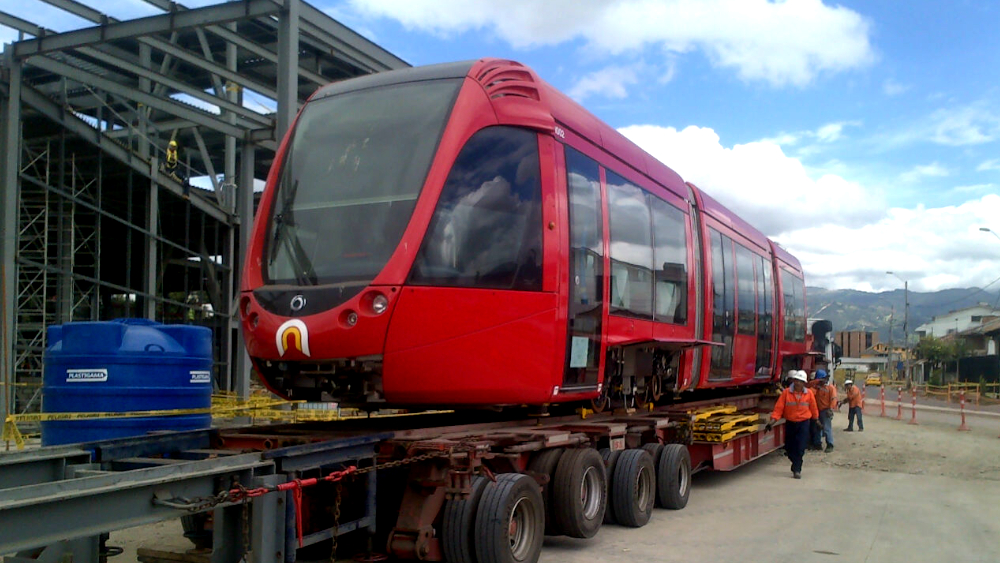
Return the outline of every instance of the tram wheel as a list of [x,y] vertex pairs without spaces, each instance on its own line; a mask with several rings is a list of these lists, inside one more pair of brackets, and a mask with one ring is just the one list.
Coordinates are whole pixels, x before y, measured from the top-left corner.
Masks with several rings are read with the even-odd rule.
[[648,392],[647,395],[649,402],[654,402],[659,400],[663,394],[662,390],[663,384],[662,379],[660,375],[655,375],[648,379],[647,388]]
[[563,448],[555,448],[540,452],[533,457],[529,463],[527,469],[532,472],[548,476],[548,484],[542,486],[541,493],[543,498],[544,508],[544,533],[548,535],[559,535],[552,518],[553,509],[553,484],[556,467],[560,459],[564,452]]
[[607,479],[603,460],[596,450],[589,448],[566,450],[560,459],[556,470],[552,497],[554,509],[553,520],[556,528],[565,535],[577,538],[589,538],[595,536],[603,522],[607,499]]
[[488,483],[480,501],[475,522],[475,552],[479,563],[537,563],[544,538],[544,508],[540,489],[536,481],[528,475],[512,473],[498,475],[495,483]]
[[591,408],[596,413],[603,413],[610,405],[611,400],[610,395],[610,386],[606,380],[601,387],[600,395],[591,400]]
[[614,490],[612,497],[612,508],[618,523],[630,527],[642,527],[650,520],[657,492],[655,466],[651,457],[645,449],[631,449],[623,451],[618,460],[611,480]]
[[623,450],[612,450],[608,448],[602,448],[599,452],[604,461],[607,479],[607,497],[606,506],[603,523],[606,524],[617,524],[612,506],[613,502],[613,481],[612,477],[617,463]]
[[441,547],[446,561],[453,563],[476,563],[474,546],[476,529],[475,521],[478,510],[479,503],[489,481],[482,476],[475,476],[472,480],[471,492],[466,499],[454,498],[446,501],[443,512],[442,521],[442,536]]
[[657,490],[658,504],[665,508],[677,510],[685,507],[689,499],[691,476],[691,466],[689,450],[683,444],[667,444],[663,449],[657,473],[658,488]]

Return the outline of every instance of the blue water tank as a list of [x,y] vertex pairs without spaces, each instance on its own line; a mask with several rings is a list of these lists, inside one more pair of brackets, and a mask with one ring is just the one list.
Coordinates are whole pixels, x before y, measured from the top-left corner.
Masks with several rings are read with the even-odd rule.
[[[188,409],[208,409],[211,405],[212,381],[212,334],[209,328],[183,325],[166,325],[142,319],[119,319],[105,322],[77,322],[49,327],[43,379],[43,412],[123,412]],[[211,414],[203,414],[115,419],[48,421],[42,423],[42,444],[46,446],[142,435],[152,431],[201,429],[211,427]]]

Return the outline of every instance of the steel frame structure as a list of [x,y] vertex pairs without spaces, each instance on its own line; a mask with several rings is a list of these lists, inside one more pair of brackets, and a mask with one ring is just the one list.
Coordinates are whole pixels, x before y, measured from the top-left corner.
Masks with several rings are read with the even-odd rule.
[[[195,512],[150,500],[186,499],[215,496],[220,488],[241,485],[248,488],[279,485],[300,478],[307,472],[336,470],[347,464],[373,466],[377,460],[375,446],[389,435],[374,433],[249,453],[215,447],[223,440],[218,429],[122,439],[0,455],[0,551],[10,563],[70,560],[85,563],[99,563],[101,533],[181,517]],[[235,563],[242,560],[245,541],[252,554],[251,561],[294,561],[297,544],[295,503],[292,491],[253,498],[248,521],[241,505],[228,502],[201,509],[212,511],[214,520],[212,563]],[[357,530],[375,531],[376,472],[372,471],[353,483],[364,490],[364,503],[357,517],[303,537],[304,546]],[[226,429],[226,438],[237,441],[243,432],[248,432],[247,442],[253,442],[260,429]]]
[[[320,85],[355,76],[409,65],[301,0],[240,0],[194,9],[166,0],[144,0],[162,14],[122,22],[78,0],[42,0],[95,25],[59,34],[12,14],[0,13],[0,24],[18,30],[21,40],[5,46],[0,64],[0,188],[0,414],[37,409],[46,327],[64,322],[134,316],[167,321],[200,322],[215,328],[218,386],[246,395],[249,385],[249,366],[233,316],[239,273],[253,215],[255,178],[265,178],[277,145],[304,100]],[[167,143],[175,139],[182,149],[177,167],[167,166]],[[208,177],[210,191],[190,186],[191,177]],[[250,105],[254,97],[270,102],[265,112]]]

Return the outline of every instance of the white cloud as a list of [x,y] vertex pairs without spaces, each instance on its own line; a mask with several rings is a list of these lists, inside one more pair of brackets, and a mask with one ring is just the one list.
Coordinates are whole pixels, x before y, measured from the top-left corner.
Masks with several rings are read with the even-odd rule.
[[961,146],[983,144],[1000,138],[1000,113],[992,108],[990,104],[981,101],[965,105],[953,105],[939,109],[919,120],[912,126],[888,136],[876,140],[880,145],[896,147],[921,142],[927,142],[949,146]]
[[620,129],[622,133],[657,158],[700,187],[769,236],[774,236],[797,229],[802,225],[819,225],[836,223],[860,226],[882,217],[882,194],[836,174],[813,174],[797,159],[787,155],[774,142],[760,141],[729,147],[724,147],[714,129],[691,126],[681,130],[650,125],[637,125]]
[[353,7],[366,16],[396,19],[406,27],[443,36],[476,30],[490,32],[517,48],[529,48],[581,39],[594,52],[615,55],[653,47],[669,56],[699,50],[716,66],[734,70],[742,80],[766,82],[774,86],[807,86],[819,73],[844,71],[868,65],[876,58],[869,40],[870,24],[861,14],[841,6],[828,6],[820,0],[789,0],[776,3],[768,0],[620,0],[612,3],[599,0],[510,0],[500,3],[483,0],[350,0]]
[[[803,263],[809,285],[876,291],[896,288],[897,281],[884,275],[890,269],[909,279],[912,290],[928,291],[949,287],[983,286],[997,277],[996,263],[1000,258],[1000,241],[986,240],[978,228],[995,224],[1000,212],[1000,194],[968,191],[963,195],[977,198],[960,205],[935,208],[885,208],[881,190],[850,180],[850,170],[838,164],[829,166],[842,174],[817,172],[784,153],[774,142],[762,141],[725,147],[712,129],[692,126],[681,130],[645,125],[622,128],[621,132],[786,248]],[[935,162],[922,168],[930,177],[947,171]]]
[[595,95],[617,99],[625,99],[628,95],[627,87],[635,84],[639,81],[636,67],[611,66],[589,73],[578,80],[568,91],[568,95],[578,101],[582,101],[588,97]]
[[887,79],[883,84],[883,92],[888,96],[896,96],[905,92],[911,89],[910,85],[902,84],[892,79]]
[[938,163],[936,162],[926,165],[917,165],[908,171],[900,175],[900,180],[910,183],[915,182],[928,177],[944,177],[950,174],[949,170]]
[[996,193],[998,189],[997,185],[990,183],[985,183],[981,184],[956,186],[948,191],[959,194],[975,194]]
[[976,167],[976,171],[983,171],[1000,170],[1000,159],[990,159],[992,160],[985,161]]
[[1000,213],[1000,195],[988,194],[958,205],[933,208],[919,206],[913,209],[891,208],[881,220],[856,228],[839,225],[806,228],[781,235],[775,239],[802,261],[807,273],[807,283],[830,288],[867,288],[878,291],[898,288],[898,281],[884,274],[891,270],[910,281],[910,290],[932,291],[949,287],[985,286],[997,277],[996,263],[1000,256],[1000,241],[978,230],[980,226],[990,225]]

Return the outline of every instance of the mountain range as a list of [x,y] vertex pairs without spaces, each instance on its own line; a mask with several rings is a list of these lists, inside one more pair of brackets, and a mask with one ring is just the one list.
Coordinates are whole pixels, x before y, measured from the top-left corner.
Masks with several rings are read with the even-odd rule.
[[[904,289],[875,293],[846,289],[832,290],[816,287],[806,287],[806,298],[809,318],[831,320],[834,331],[859,330],[878,332],[880,341],[890,341],[890,325],[892,328],[892,341],[903,342],[904,302]],[[908,292],[910,305],[908,329],[911,336],[918,326],[929,321],[935,316],[983,303],[996,307],[1000,304],[1000,293],[978,288],[954,288],[931,292]]]

